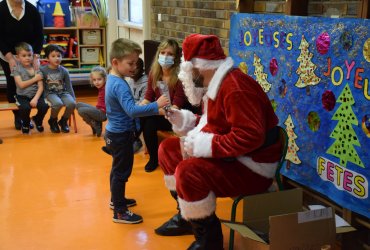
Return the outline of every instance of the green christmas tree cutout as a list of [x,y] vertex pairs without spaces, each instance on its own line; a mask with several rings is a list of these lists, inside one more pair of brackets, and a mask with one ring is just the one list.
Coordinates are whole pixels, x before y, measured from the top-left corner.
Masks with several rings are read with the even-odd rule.
[[294,127],[295,127],[291,117],[289,113],[288,117],[284,123],[286,126],[286,130],[289,138],[288,140],[288,144],[287,153],[285,159],[288,160],[287,166],[288,170],[290,167],[290,163],[288,162],[291,162],[295,164],[299,164],[302,162],[301,161],[298,156],[297,153],[299,150],[299,148],[294,140],[298,138],[294,131]]
[[261,65],[261,60],[255,53],[254,56],[254,60],[253,64],[255,67],[254,75],[256,76],[256,81],[260,84],[264,91],[264,92],[268,92],[270,90],[271,86],[271,85],[267,80],[267,75],[268,74],[264,73],[264,68],[262,64]]
[[299,88],[303,88],[306,87],[306,91],[309,96],[309,92],[310,94],[309,86],[313,86],[318,84],[320,81],[322,79],[315,75],[315,71],[317,67],[311,60],[312,60],[313,55],[309,50],[309,45],[304,36],[303,34],[302,37],[301,42],[299,48],[302,51],[296,61],[300,63],[298,68],[296,72],[299,76],[299,78],[295,84],[295,86]]
[[340,165],[346,167],[348,161],[353,163],[359,166],[364,168],[364,165],[356,151],[355,146],[361,146],[357,136],[352,126],[354,125],[358,126],[358,122],[357,118],[354,113],[351,106],[353,106],[355,102],[350,89],[348,83],[347,83],[339,97],[337,102],[341,104],[336,111],[331,120],[337,120],[338,123],[330,135],[330,137],[335,139],[334,143],[330,146],[326,153],[330,154],[340,159]]

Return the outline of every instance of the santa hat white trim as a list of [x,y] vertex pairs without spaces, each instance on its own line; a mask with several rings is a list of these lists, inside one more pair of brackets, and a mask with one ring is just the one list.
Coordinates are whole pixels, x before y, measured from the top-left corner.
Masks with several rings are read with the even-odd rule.
[[216,97],[220,86],[221,86],[222,81],[225,76],[230,70],[233,67],[234,63],[232,58],[231,57],[227,57],[224,61],[218,68],[215,73],[209,84],[208,89],[206,94],[210,99],[215,100]]
[[197,116],[188,110],[180,110],[181,114],[182,114],[183,122],[181,126],[182,127],[178,127],[173,124],[172,127],[173,131],[177,134],[181,136],[185,135],[191,130],[195,127]]
[[272,163],[265,163],[255,162],[251,157],[243,156],[239,156],[241,157],[237,157],[237,160],[254,172],[258,174],[267,178],[273,178],[275,174],[278,164],[278,162]]
[[191,60],[193,67],[204,70],[213,69],[217,69],[215,68],[221,67],[219,66],[225,62],[225,59],[217,60],[211,60],[198,58],[194,58]]
[[176,180],[174,175],[164,175],[164,179],[165,185],[170,191],[176,191]]
[[187,220],[196,219],[200,219],[205,218],[211,215],[215,212],[216,208],[216,199],[215,194],[211,191],[206,198],[203,199],[198,201],[190,202],[184,200],[179,197],[178,198],[179,205],[182,217]]

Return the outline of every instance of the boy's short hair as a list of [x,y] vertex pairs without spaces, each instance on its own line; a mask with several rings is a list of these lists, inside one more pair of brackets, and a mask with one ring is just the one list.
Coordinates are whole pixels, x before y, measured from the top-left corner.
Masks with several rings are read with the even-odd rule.
[[122,38],[119,38],[112,43],[111,49],[109,54],[110,62],[114,59],[122,60],[124,57],[133,53],[137,53],[138,55],[142,53],[142,50],[139,44],[130,40]]
[[16,43],[15,50],[16,54],[20,53],[23,50],[29,52],[33,52],[33,49],[31,45],[25,42],[21,42],[17,44]]
[[62,57],[64,52],[61,47],[55,44],[49,44],[44,50],[45,54],[45,56],[47,59],[50,54],[51,53],[55,51],[56,52],[57,52],[61,53]]

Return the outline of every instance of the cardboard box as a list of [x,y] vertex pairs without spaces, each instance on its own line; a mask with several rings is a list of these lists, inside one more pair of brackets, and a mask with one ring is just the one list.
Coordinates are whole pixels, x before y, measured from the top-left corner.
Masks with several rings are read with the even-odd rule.
[[302,249],[319,250],[324,246],[329,245],[334,249],[336,237],[336,233],[348,232],[356,229],[351,227],[343,228],[335,228],[335,217],[332,208],[326,208],[317,210],[303,211],[302,204],[302,189],[293,189],[289,190],[269,193],[246,197],[244,200],[243,219],[243,223],[224,223],[229,227],[242,234],[242,249],[265,250],[284,250],[291,249],[298,250]]
[[90,47],[92,48],[81,48],[81,62],[86,63],[99,63],[99,60],[100,48],[94,48]]
[[82,30],[82,44],[85,45],[100,45],[101,43],[101,30],[97,30],[93,29],[94,30]]

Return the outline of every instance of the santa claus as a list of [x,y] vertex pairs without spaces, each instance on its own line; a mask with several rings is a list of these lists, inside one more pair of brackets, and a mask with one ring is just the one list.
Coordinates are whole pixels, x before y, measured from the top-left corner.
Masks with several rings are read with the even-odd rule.
[[183,83],[185,92],[190,102],[194,105],[199,104],[202,99],[203,113],[200,117],[186,110],[171,110],[166,114],[175,132],[181,136],[185,136],[183,151],[190,157],[184,160],[180,148],[179,138],[170,138],[162,142],[159,149],[159,163],[165,174],[164,178],[166,186],[177,201],[179,213],[154,231],[158,234],[167,236],[174,235],[195,234],[195,240],[188,249],[210,249],[214,250],[223,249],[223,239],[220,222],[215,214],[217,197],[234,197],[265,192],[271,185],[282,150],[282,144],[278,141],[277,118],[266,94],[255,80],[233,67],[233,61],[230,57],[226,57],[217,37],[213,35],[194,34],[185,38],[182,48],[184,60],[181,64],[181,70],[179,77]]

